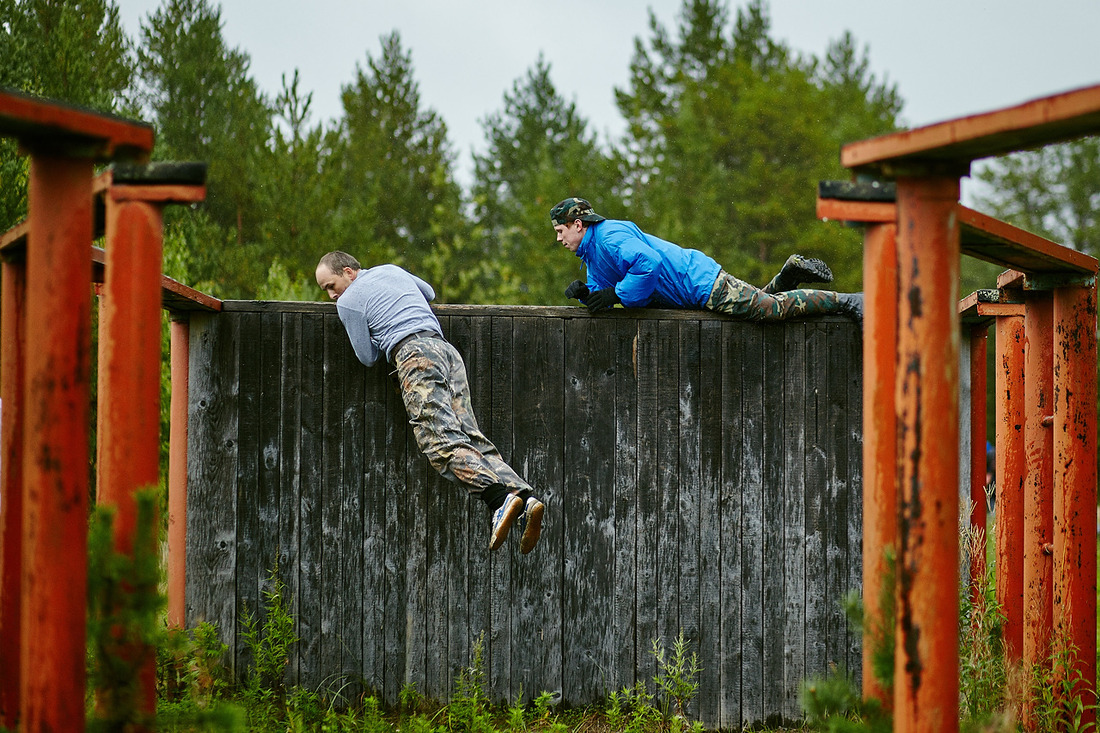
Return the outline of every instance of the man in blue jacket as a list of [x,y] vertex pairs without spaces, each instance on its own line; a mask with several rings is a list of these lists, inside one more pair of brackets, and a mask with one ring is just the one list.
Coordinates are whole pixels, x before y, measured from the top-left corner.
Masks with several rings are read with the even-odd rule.
[[471,495],[480,498],[492,512],[489,550],[499,549],[514,524],[520,534],[520,550],[524,555],[532,550],[539,539],[544,506],[533,494],[532,487],[503,460],[496,448],[480,430],[472,410],[466,369],[460,353],[443,337],[441,326],[429,304],[436,294],[428,283],[392,263],[362,270],[358,261],[346,252],[334,251],[322,257],[315,271],[317,283],[336,302],[338,314],[359,360],[369,368],[383,355],[396,369],[402,397],[417,443],[435,470],[447,479],[463,485]]
[[587,270],[587,282],[573,281],[565,291],[566,297],[579,299],[594,313],[620,304],[628,307],[699,308],[732,315],[751,320],[774,321],[819,314],[838,314],[861,320],[863,311],[863,295],[797,288],[801,282],[830,282],[833,274],[821,260],[792,255],[780,273],[764,288],[757,288],[729,274],[712,258],[697,250],[684,248],[646,233],[629,221],[609,220],[595,213],[589,201],[576,197],[563,200],[551,209],[550,217],[560,243],[583,261]]

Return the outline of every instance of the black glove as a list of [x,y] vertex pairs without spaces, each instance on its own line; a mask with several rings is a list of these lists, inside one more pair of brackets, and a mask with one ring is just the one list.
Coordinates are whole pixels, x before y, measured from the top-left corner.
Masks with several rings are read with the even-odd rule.
[[590,313],[595,313],[603,310],[612,308],[616,303],[621,303],[621,300],[615,291],[614,287],[599,290],[589,295],[585,302]]
[[589,289],[585,283],[579,280],[574,280],[566,289],[564,293],[567,298],[573,299],[577,299],[583,302],[586,300],[590,293]]

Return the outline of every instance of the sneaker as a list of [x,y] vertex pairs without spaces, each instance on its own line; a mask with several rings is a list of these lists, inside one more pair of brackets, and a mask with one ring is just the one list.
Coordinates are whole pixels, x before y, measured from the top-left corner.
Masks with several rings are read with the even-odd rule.
[[518,495],[511,493],[505,498],[504,502],[492,515],[490,547],[490,551],[498,549],[504,542],[514,522],[524,509],[524,503]]
[[536,498],[532,496],[527,499],[522,514],[516,522],[517,530],[521,533],[520,546],[521,554],[526,554],[533,550],[540,537],[544,504]]

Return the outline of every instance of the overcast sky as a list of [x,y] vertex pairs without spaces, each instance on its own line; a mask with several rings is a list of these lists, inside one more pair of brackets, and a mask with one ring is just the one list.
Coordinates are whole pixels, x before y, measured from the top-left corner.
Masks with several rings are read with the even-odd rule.
[[[485,150],[480,120],[501,108],[503,95],[543,54],[550,65],[552,79],[561,96],[572,101],[604,141],[619,137],[625,126],[614,104],[613,88],[626,86],[635,37],[649,38],[648,9],[669,29],[676,29],[683,0],[598,0],[548,3],[529,0],[224,0],[221,6],[226,44],[250,54],[252,73],[262,90],[273,96],[281,89],[281,76],[298,69],[304,90],[313,91],[313,124],[341,116],[340,87],[351,82],[357,66],[380,54],[380,37],[397,29],[412,61],[423,104],[436,110],[445,120],[458,157],[459,179],[468,183],[472,150]],[[995,109],[1100,82],[1100,0],[771,0],[772,36],[797,51],[821,56],[828,43],[850,30],[861,47],[867,46],[873,73],[896,84],[904,101],[903,124],[914,127]],[[118,0],[123,25],[137,40],[139,23],[160,6],[160,0]],[[744,3],[730,0],[731,15]]]

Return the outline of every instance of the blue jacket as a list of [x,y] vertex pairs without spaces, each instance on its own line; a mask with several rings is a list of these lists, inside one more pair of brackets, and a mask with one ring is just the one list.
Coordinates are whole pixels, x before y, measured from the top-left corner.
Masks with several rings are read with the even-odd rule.
[[605,220],[588,227],[576,253],[587,267],[587,286],[593,291],[613,286],[623,305],[629,307],[701,308],[705,306],[721,268],[715,260],[698,250],[684,248],[643,232],[631,221]]

